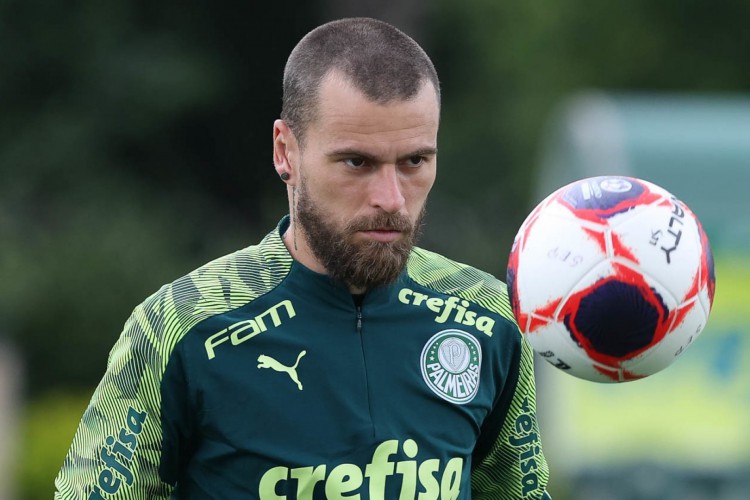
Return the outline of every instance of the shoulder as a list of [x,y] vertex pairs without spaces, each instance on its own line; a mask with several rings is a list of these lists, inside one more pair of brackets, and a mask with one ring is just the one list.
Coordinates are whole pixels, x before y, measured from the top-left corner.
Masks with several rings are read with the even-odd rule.
[[273,290],[284,280],[292,264],[292,259],[275,229],[265,237],[261,242],[216,259],[165,285],[149,297],[134,310],[129,321],[131,331],[137,331],[161,346],[161,350],[170,351],[184,335],[199,323],[209,318],[226,313],[243,306]]
[[211,261],[170,284],[169,288],[174,298],[175,305],[182,307],[190,306],[193,315],[207,315],[237,308],[275,288],[286,276],[292,264],[292,259],[275,229],[259,243],[245,248]]
[[515,325],[515,320],[513,316],[508,297],[506,285],[491,274],[466,264],[455,261],[436,253],[415,246],[410,256],[407,266],[409,277],[420,285],[438,292],[456,296],[474,303],[498,314]]

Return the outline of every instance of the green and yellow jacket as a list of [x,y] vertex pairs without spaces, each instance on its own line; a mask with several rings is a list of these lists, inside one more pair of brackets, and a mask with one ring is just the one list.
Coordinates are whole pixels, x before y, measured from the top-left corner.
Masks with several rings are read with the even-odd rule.
[[287,217],[259,243],[214,261],[160,289],[135,309],[108,358],[107,370],[85,412],[56,482],[56,498],[313,499],[546,499],[547,470],[536,420],[532,352],[513,321],[504,285],[490,275],[416,247],[398,281],[354,298],[345,286],[304,267],[290,256],[281,238],[289,223]]

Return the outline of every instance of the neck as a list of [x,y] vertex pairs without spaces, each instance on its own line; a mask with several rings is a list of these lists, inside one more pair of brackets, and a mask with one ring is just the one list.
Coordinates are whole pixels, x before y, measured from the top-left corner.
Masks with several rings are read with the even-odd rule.
[[314,255],[304,232],[298,229],[293,220],[282,236],[282,240],[291,256],[306,267],[320,274],[329,274],[323,265]]

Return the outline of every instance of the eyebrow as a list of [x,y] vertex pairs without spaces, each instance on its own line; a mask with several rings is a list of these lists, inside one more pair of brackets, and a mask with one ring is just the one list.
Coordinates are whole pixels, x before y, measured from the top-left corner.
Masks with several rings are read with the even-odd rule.
[[[332,151],[326,155],[331,158],[342,157],[356,157],[364,159],[371,162],[379,162],[378,158],[371,155],[360,150],[352,148],[345,148]],[[417,156],[436,156],[438,151],[436,147],[427,147],[425,148],[421,148],[401,156],[397,158],[397,161],[402,161]]]

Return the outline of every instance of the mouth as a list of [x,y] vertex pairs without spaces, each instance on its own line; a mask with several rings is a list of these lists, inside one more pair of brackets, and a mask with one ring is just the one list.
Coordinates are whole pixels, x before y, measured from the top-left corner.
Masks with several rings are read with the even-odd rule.
[[393,242],[402,237],[402,231],[394,229],[388,228],[377,228],[373,229],[368,229],[358,231],[366,238],[374,241],[385,242]]

